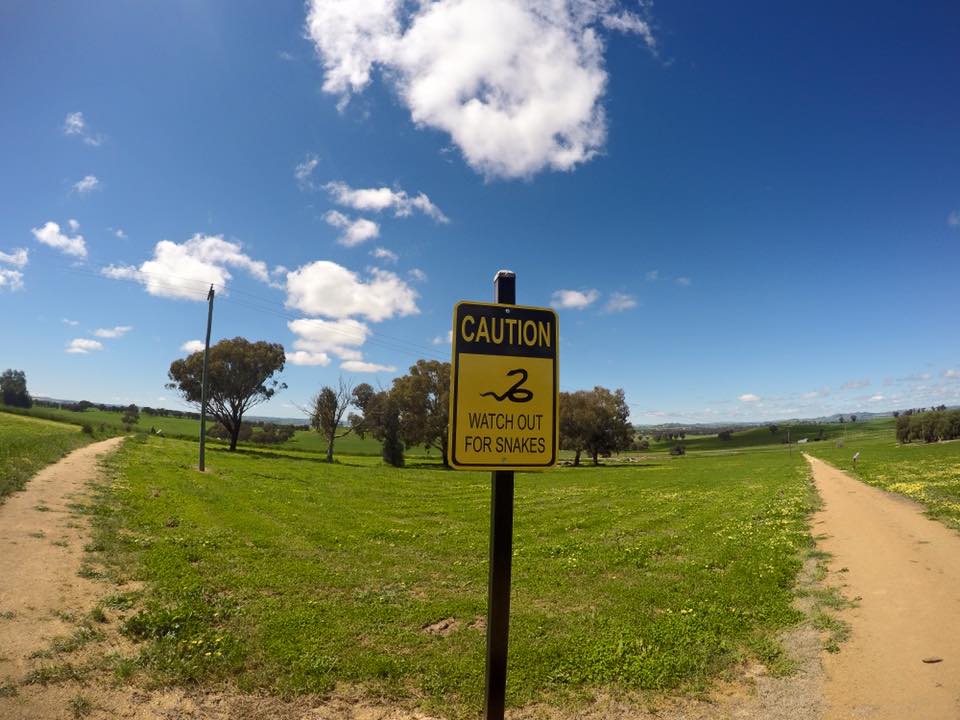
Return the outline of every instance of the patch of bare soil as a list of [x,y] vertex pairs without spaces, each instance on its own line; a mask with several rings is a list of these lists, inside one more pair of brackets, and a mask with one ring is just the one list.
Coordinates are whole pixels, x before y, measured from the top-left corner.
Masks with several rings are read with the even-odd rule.
[[[95,611],[101,598],[119,589],[94,575],[79,577],[90,532],[86,516],[71,511],[71,504],[84,501],[88,484],[98,479],[97,457],[117,447],[119,438],[82,448],[35,476],[24,491],[13,496],[0,509],[0,718],[7,720],[46,720],[58,718],[112,718],[136,720],[437,720],[405,704],[378,702],[351,687],[339,687],[330,697],[305,696],[288,701],[265,695],[195,689],[143,690],[118,681],[113,670],[118,659],[135,657],[137,651],[116,631],[121,616],[108,608]],[[761,718],[775,720],[813,720],[820,715],[820,634],[808,622],[787,634],[782,640],[797,669],[787,677],[771,677],[762,665],[751,663],[735,669],[705,697],[668,699],[638,695],[623,697],[601,696],[575,710],[536,704],[506,713],[515,720],[718,720],[722,718]],[[461,622],[449,617],[422,630],[441,635],[485,627],[481,617],[463,628]]]
[[824,659],[826,718],[862,718],[900,720],[904,718],[960,718],[960,535],[923,515],[923,508],[910,500],[861,483],[820,460],[808,456],[824,506],[815,519],[817,531],[825,533],[819,547],[832,555],[831,569],[844,575],[846,596],[858,599],[854,607],[840,612],[840,617],[850,625],[850,640]]

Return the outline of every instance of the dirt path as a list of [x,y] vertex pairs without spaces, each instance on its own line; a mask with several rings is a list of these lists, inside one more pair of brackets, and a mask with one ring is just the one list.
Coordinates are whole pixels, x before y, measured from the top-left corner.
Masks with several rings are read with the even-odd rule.
[[826,720],[853,718],[892,719],[915,718],[960,719],[960,535],[923,515],[923,508],[909,500],[861,483],[818,459],[806,456],[825,507],[814,517],[814,533],[826,536],[817,545],[832,555],[831,570],[842,573],[845,596],[858,600],[856,606],[839,614],[850,626],[851,636],[837,654],[827,655],[824,661]]

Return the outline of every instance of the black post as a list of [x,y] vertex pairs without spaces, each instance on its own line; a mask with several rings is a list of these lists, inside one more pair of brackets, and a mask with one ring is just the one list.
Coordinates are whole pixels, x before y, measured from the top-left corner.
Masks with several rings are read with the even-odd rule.
[[[485,709],[485,720],[502,720],[504,716],[508,646],[512,549],[512,536],[514,493],[514,471],[493,471],[491,475],[491,510],[488,600]],[[516,305],[516,275],[512,271],[502,270],[497,272],[494,281],[494,301],[499,304]]]
[[206,421],[208,360],[211,330],[212,321],[213,303],[215,294],[213,285],[211,285],[208,295],[208,318],[202,370],[201,391],[200,441],[199,462],[199,471],[205,472],[205,431]]

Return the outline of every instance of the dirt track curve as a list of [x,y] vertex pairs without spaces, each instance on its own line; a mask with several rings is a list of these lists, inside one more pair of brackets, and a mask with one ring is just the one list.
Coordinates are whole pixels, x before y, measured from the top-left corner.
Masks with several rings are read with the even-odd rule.
[[856,606],[839,614],[851,628],[850,640],[841,645],[839,653],[824,657],[826,719],[870,718],[876,720],[922,718],[944,720],[960,719],[960,535],[924,515],[922,507],[905,498],[862,483],[821,461],[806,455],[825,506],[814,518],[814,533],[826,536],[817,545],[832,554],[831,571],[842,573],[846,598],[857,599]]

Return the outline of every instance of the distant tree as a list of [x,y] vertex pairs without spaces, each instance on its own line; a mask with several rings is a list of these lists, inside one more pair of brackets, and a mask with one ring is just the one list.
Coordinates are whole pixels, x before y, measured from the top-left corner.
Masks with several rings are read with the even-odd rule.
[[29,408],[33,406],[33,401],[27,389],[27,384],[24,371],[20,370],[7,369],[0,376],[0,393],[2,393],[2,402],[7,405],[16,407]]
[[678,444],[670,449],[670,455],[675,456],[680,456],[685,455],[685,449],[682,444]]
[[361,438],[369,434],[381,441],[381,455],[384,462],[395,467],[402,467],[404,463],[404,448],[400,432],[400,409],[390,391],[376,391],[369,384],[363,383],[354,388],[354,405],[362,411],[362,415],[350,414],[350,424]]
[[845,419],[843,415],[840,415],[839,418],[839,422],[840,424],[844,424],[845,423]]
[[590,391],[581,390],[574,392],[561,392],[559,403],[559,420],[560,448],[575,453],[574,466],[579,466],[582,453],[587,446],[592,419],[590,411]]
[[898,411],[893,411],[893,417],[895,418],[899,418],[900,414],[900,412]]
[[327,442],[326,462],[333,462],[333,453],[335,440],[352,432],[352,428],[348,426],[344,428],[341,424],[344,414],[353,402],[352,388],[340,378],[337,389],[325,386],[312,398],[310,406],[310,425],[324,437]]
[[[251,342],[241,337],[222,340],[210,348],[208,374],[208,412],[221,423],[230,436],[230,451],[235,451],[244,413],[253,407],[272,398],[276,392],[286,388],[286,384],[274,379],[273,375],[284,369],[285,353],[281,343]],[[199,407],[201,400],[201,383],[203,360],[203,351],[198,351],[185,358],[176,360],[171,364],[168,374],[170,381],[166,387],[179,393],[187,402]]]
[[139,409],[134,403],[124,408],[121,420],[124,425],[128,427],[135,425],[139,422]]
[[778,425],[776,424],[769,424],[768,428],[771,434],[775,434],[774,435],[778,433],[780,429]]
[[611,390],[598,386],[593,389],[594,403],[594,426],[589,437],[587,448],[591,453],[594,465],[598,465],[598,454],[608,455],[628,448],[635,431],[629,420],[629,407],[622,389]]
[[730,430],[723,430],[718,433],[718,439],[722,441],[730,441],[732,438],[732,434]]
[[850,421],[851,423],[855,423],[857,418],[858,417],[854,414],[853,413],[850,417]]
[[399,411],[400,438],[406,447],[418,446],[439,449],[444,465],[448,465],[448,440],[450,363],[433,360],[420,360],[411,366],[408,374],[395,379],[390,394]]

